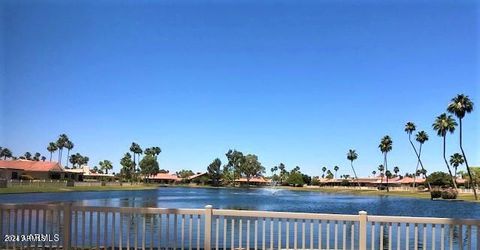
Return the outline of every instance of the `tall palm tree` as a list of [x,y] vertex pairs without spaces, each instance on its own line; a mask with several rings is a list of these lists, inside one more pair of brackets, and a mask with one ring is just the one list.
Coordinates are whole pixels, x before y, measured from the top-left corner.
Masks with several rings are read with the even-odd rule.
[[[59,154],[58,161],[61,166],[62,159],[62,155],[63,149],[65,146],[66,141],[68,141],[68,136],[65,134],[61,134],[57,140],[56,143],[57,149],[58,147]],[[68,159],[67,160],[68,162]]]
[[[388,171],[388,167],[387,163],[388,163],[387,159],[387,155],[392,149],[393,142],[390,137],[390,136],[387,135],[382,138],[380,143],[378,147],[383,154],[384,156],[384,160],[385,170]],[[389,192],[388,179],[388,175],[386,179],[387,188],[387,192]]]
[[[424,130],[420,131],[416,134],[416,141],[419,142],[419,150],[417,154],[418,159],[415,173],[419,172],[418,171],[418,167],[420,164],[421,168],[421,171],[420,171],[423,175],[427,184],[429,191],[431,191],[431,187],[430,183],[427,178],[426,174],[427,172],[423,165],[422,161],[421,160],[422,147],[425,142],[429,140],[429,136],[428,135]],[[414,188],[415,186],[415,181],[416,175],[414,175]]]
[[334,166],[335,175],[335,179],[338,179],[336,178],[337,172],[339,169],[339,167],[338,166]]
[[383,184],[383,178],[385,177],[384,170],[385,172],[385,168],[383,164],[379,165],[378,168],[379,174],[381,178],[381,182],[379,183]]
[[443,139],[443,155],[444,161],[446,165],[450,175],[451,176],[454,188],[457,189],[456,181],[453,175],[446,157],[446,137],[447,133],[451,133],[452,134],[455,130],[455,128],[457,125],[456,121],[453,119],[451,115],[446,115],[448,114],[444,113],[439,116],[436,119],[432,126],[434,130],[438,131],[437,132],[437,135],[442,137]]
[[351,167],[353,171],[355,178],[359,187],[360,187],[360,183],[359,183],[357,175],[353,166],[353,161],[357,159],[358,157],[358,155],[355,150],[351,149],[350,148],[347,154],[347,158],[351,163]]
[[458,153],[454,153],[454,154],[450,156],[450,165],[454,167],[454,173],[455,179],[457,176],[457,171],[458,167],[464,163],[465,162],[463,157],[462,155]]
[[[416,130],[416,127],[414,123],[412,122],[407,122],[405,126],[404,131],[408,134],[408,138],[411,145],[414,151],[417,158],[417,165],[415,171],[415,173],[418,169],[418,157],[419,159],[418,153],[414,144],[411,138],[412,133]],[[415,180],[414,181],[414,186],[415,184]],[[415,179],[415,177],[413,178]]]
[[466,114],[471,113],[474,108],[474,104],[467,95],[460,94],[455,97],[451,99],[451,103],[447,106],[447,111],[455,115],[459,120],[459,138],[460,142],[459,143],[460,147],[469,177],[470,183],[473,188],[474,195],[476,200],[478,199],[476,190],[477,186],[476,181],[472,176],[470,168],[463,148],[462,137],[462,131],[463,133],[462,125],[462,121]]
[[[68,159],[69,159],[69,157],[71,149],[73,149],[74,145],[72,141],[68,140],[64,143],[64,146],[67,150],[67,159]],[[68,169],[68,160],[67,160],[67,164],[66,166]]]
[[326,177],[325,176],[325,173],[327,170],[326,166],[325,168],[324,166],[322,169],[323,175],[322,173],[322,178]]
[[50,154],[50,163],[52,160],[52,156],[55,151],[57,151],[58,148],[55,142],[50,142],[48,146],[47,145],[47,150]]

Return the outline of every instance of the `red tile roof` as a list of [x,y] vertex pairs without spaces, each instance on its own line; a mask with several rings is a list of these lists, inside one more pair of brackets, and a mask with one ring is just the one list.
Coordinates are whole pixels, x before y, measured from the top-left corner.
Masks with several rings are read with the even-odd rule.
[[[272,182],[269,180],[264,179],[266,178],[261,177],[253,177],[248,181],[251,183],[268,183]],[[241,178],[234,181],[239,182],[245,182],[246,184],[247,180],[246,178]]]
[[0,160],[0,168],[19,169],[24,171],[41,172],[46,172],[51,171],[62,172],[63,168],[56,162],[31,161],[29,160]]
[[176,175],[168,173],[159,173],[157,174],[152,176],[148,176],[147,179],[156,180],[166,180],[181,181],[181,178],[180,178]]

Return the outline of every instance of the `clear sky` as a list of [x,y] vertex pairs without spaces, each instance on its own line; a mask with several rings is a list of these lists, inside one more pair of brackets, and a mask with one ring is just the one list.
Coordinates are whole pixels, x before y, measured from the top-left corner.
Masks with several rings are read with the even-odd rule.
[[[161,168],[172,170],[189,169],[201,172],[217,156],[225,163],[224,153],[230,148],[257,155],[267,169],[283,161],[289,169],[297,165],[307,174],[320,175],[322,166],[340,165],[339,174],[352,174],[345,153],[352,147],[360,154],[356,164],[359,175],[369,175],[383,160],[378,145],[382,136],[389,134],[394,143],[389,159],[389,167],[399,166],[402,172],[414,172],[416,160],[403,129],[408,120],[429,133],[431,140],[424,146],[424,163],[429,170],[446,170],[441,155],[442,141],[430,129],[435,117],[445,111],[449,100],[458,93],[468,94],[477,105],[476,111],[465,118],[465,149],[471,165],[480,165],[480,142],[479,5],[474,1],[448,1],[267,1],[1,1],[0,42],[0,74],[1,88],[0,145],[8,147],[17,155],[30,151],[48,155],[46,145],[65,132],[75,144],[74,150],[90,157],[92,166],[107,158],[114,163],[114,171],[118,172],[120,159],[134,140],[143,147],[160,146],[163,151],[159,158]],[[447,155],[459,151],[457,134],[448,137]]]

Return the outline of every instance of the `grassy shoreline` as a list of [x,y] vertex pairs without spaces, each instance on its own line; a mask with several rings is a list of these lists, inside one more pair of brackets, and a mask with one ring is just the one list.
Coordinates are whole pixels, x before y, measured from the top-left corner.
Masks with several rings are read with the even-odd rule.
[[53,186],[40,187],[30,186],[22,186],[14,187],[0,188],[0,195],[5,194],[11,194],[34,193],[47,193],[70,192],[85,192],[90,191],[88,192],[97,191],[120,191],[143,190],[147,190],[154,189],[158,188],[158,185],[152,185],[145,184],[141,185],[136,185],[132,186],[128,185],[122,186],[85,186],[69,187],[61,186],[63,187]]

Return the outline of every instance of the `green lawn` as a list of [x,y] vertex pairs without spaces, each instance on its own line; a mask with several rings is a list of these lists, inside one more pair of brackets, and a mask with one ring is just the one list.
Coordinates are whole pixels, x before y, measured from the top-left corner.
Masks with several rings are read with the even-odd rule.
[[57,192],[61,192],[84,191],[105,191],[128,190],[145,190],[158,188],[158,185],[138,185],[134,186],[127,185],[123,186],[90,186],[70,187],[48,186],[41,187],[31,186],[22,186],[14,187],[0,188],[0,194],[25,193],[38,193]]

